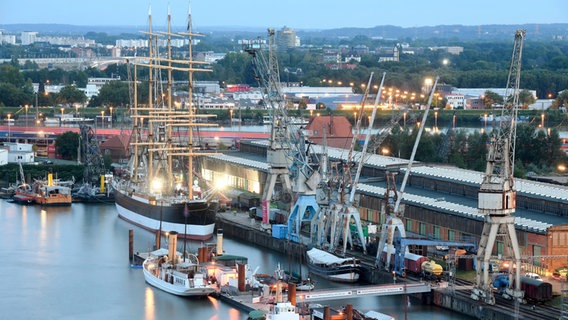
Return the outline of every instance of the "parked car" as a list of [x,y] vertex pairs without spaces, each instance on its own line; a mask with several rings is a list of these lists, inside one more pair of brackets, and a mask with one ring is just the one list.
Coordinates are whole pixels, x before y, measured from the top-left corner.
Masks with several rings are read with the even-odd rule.
[[543,281],[541,277],[539,277],[541,276],[535,273],[525,273],[525,275],[524,276],[529,278],[541,281]]
[[552,278],[556,280],[562,281],[566,280],[566,275],[563,275],[559,272],[553,272],[552,274]]

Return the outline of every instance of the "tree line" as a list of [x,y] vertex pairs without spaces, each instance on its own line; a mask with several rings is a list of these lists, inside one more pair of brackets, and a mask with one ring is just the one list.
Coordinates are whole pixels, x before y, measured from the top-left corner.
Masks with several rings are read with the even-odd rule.
[[[404,91],[420,92],[425,78],[439,75],[441,83],[463,88],[505,88],[510,60],[512,43],[506,41],[496,42],[464,42],[457,39],[448,39],[442,44],[424,40],[406,39],[417,47],[402,51],[399,61],[379,62],[380,51],[397,46],[400,41],[376,40],[361,36],[352,39],[342,40],[336,44],[342,58],[356,46],[364,44],[369,50],[360,53],[360,61],[350,61],[357,66],[353,69],[331,70],[323,60],[323,45],[302,47],[279,51],[278,56],[281,72],[281,81],[309,86],[336,86],[339,81],[346,85],[352,82],[354,91],[362,91],[360,84],[365,82],[371,72],[380,73],[387,71],[386,86],[394,86]],[[110,65],[104,70],[89,68],[82,70],[40,69],[33,63],[28,61],[21,67],[17,58],[0,66],[0,106],[14,106],[33,104],[34,96],[30,88],[31,82],[42,84],[49,80],[51,84],[72,85],[79,88],[86,87],[88,77],[119,77],[123,80],[128,79],[128,64]],[[521,88],[536,90],[538,98],[556,98],[554,106],[559,107],[568,105],[567,97],[558,94],[568,88],[568,44],[564,41],[533,41],[527,40],[524,45],[521,78]],[[237,83],[258,86],[251,62],[251,57],[240,48],[228,46],[229,40],[221,38],[206,38],[194,47],[196,53],[202,51],[228,52],[224,58],[211,65],[212,72],[195,74],[196,80],[211,80],[226,84]],[[127,88],[122,88],[106,96],[98,96],[90,106],[97,106],[111,102],[116,105],[124,105]],[[25,52],[45,49],[41,47],[15,48],[9,45],[0,47],[0,56],[4,51],[17,50],[10,56],[25,59]],[[461,46],[465,49],[458,56],[439,50],[430,50],[429,45]],[[175,80],[187,80],[187,72],[173,72]],[[147,69],[138,68],[138,79],[142,81],[147,77]],[[47,96],[39,98],[45,103],[57,102]],[[322,82],[323,78],[333,80],[331,84]],[[180,52],[176,58],[183,59]]]
[[[486,166],[488,149],[491,131],[477,131],[469,133],[462,129],[449,129],[444,132],[424,132],[419,143],[415,157],[416,160],[426,163],[439,163],[451,165],[465,169],[484,172]],[[517,124],[514,176],[520,178],[526,178],[529,173],[546,174],[558,171],[559,166],[568,164],[568,155],[561,150],[561,141],[557,129],[552,129],[549,133],[541,129],[535,123],[521,123]],[[409,159],[415,142],[418,130],[412,130],[408,128],[396,127],[391,134],[386,137],[380,147],[376,149],[376,153],[381,153],[381,150],[388,150],[388,155]]]

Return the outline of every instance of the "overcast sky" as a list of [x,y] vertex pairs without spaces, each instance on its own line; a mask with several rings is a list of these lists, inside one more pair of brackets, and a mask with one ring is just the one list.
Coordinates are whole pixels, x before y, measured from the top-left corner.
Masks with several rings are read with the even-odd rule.
[[[529,23],[568,23],[568,0],[388,0],[349,0],[345,1],[333,0],[191,0],[194,28],[213,26],[268,27],[279,28],[286,26],[296,29],[326,29],[342,27],[371,27],[381,25],[392,25],[406,27],[412,27],[457,24],[467,25],[502,24],[519,25]],[[82,25],[146,26],[148,9],[151,4],[154,25],[161,26],[166,25],[167,4],[170,3],[173,25],[178,26],[185,26],[189,4],[187,0],[0,0],[0,24],[33,23],[50,23]]]

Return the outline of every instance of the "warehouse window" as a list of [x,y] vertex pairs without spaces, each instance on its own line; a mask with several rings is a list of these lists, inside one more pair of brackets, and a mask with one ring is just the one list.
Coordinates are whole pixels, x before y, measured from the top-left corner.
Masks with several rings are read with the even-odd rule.
[[433,235],[434,239],[440,239],[440,227],[438,226],[433,226]]
[[451,241],[455,241],[455,231],[453,230],[448,230],[448,240]]
[[419,234],[421,235],[426,236],[426,224],[421,222],[419,226]]

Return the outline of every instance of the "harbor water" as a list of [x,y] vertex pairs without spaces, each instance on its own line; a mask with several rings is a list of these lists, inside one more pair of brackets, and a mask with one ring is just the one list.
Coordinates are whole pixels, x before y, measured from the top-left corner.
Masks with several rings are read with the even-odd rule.
[[[22,206],[0,199],[0,250],[3,260],[0,264],[0,311],[0,319],[18,320],[23,319],[239,319],[247,319],[248,314],[213,298],[188,299],[168,294],[145,283],[142,270],[131,267],[128,260],[129,230],[134,230],[134,246],[136,251],[147,251],[154,243],[154,234],[136,227],[118,218],[114,205],[74,204],[70,207],[42,208],[38,206]],[[404,309],[405,300],[402,296],[372,297],[328,302],[333,308],[350,304],[364,312],[373,310],[388,314],[398,319],[414,319],[471,319],[465,316],[432,306],[426,306],[411,300]],[[252,270],[258,268],[258,273],[272,273],[279,263],[282,268],[299,268],[299,264],[276,252],[271,252],[259,247],[225,238],[223,248],[226,253],[247,256]],[[317,288],[328,288],[347,285],[333,283],[316,278]],[[201,244],[197,242],[188,242],[187,247],[194,253]],[[307,272],[304,266],[302,272]]]

